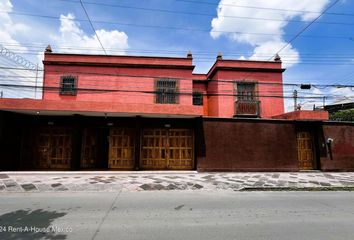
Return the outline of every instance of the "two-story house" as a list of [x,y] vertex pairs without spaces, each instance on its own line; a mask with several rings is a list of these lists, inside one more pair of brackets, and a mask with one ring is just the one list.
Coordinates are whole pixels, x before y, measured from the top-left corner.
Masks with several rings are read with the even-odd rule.
[[0,99],[0,110],[16,114],[13,118],[7,117],[2,129],[3,135],[8,137],[3,142],[4,152],[2,156],[10,165],[20,169],[110,169],[127,170],[162,169],[185,170],[198,169],[198,157],[205,147],[204,132],[200,127],[200,121],[204,118],[233,119],[267,119],[284,114],[282,74],[284,70],[278,57],[272,61],[223,60],[220,54],[208,72],[204,74],[193,74],[194,68],[192,54],[188,53],[186,57],[107,56],[103,55],[71,54],[54,53],[49,46],[45,51],[42,99]]

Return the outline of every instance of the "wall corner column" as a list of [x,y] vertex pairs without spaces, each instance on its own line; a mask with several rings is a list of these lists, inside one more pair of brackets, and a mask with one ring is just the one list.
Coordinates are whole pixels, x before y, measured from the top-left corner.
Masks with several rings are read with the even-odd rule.
[[135,146],[134,151],[134,170],[140,170],[140,153],[141,143],[142,125],[142,120],[141,116],[137,116],[135,119],[135,124],[134,145]]

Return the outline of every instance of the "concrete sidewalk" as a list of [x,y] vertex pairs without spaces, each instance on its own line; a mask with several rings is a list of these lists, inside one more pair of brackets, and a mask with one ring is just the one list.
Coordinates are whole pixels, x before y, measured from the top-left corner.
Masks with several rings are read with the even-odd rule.
[[115,172],[110,171],[102,172],[93,171],[91,172],[0,172],[0,193],[5,192],[50,192],[61,191],[84,192],[109,192],[122,191],[130,192],[134,191],[169,190],[201,190],[205,191],[222,190],[236,191],[255,190],[325,190],[337,189],[349,190],[354,189],[354,172],[292,172],[232,173],[198,173],[194,171],[174,172],[167,171]]

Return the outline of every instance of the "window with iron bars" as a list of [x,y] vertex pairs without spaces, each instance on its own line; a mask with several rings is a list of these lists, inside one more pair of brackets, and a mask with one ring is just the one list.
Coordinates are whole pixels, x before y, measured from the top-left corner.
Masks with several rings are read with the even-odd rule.
[[193,105],[203,105],[203,94],[202,92],[194,91],[193,94]]
[[165,79],[157,79],[155,85],[156,83],[156,103],[165,104],[177,104],[179,99],[178,98],[178,89],[177,84],[178,84],[177,80],[164,78]]
[[248,83],[237,83],[236,88],[237,86],[237,99],[240,100],[251,101],[255,100],[255,83],[251,83],[247,82]]
[[76,95],[77,93],[77,76],[61,76],[60,81],[60,94],[63,95]]

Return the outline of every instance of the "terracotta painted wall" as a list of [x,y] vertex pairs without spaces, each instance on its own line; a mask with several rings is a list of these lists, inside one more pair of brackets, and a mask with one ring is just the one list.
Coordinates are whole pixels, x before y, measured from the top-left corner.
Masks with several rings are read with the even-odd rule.
[[[208,112],[207,116],[211,116],[215,117],[219,116],[219,107],[220,101],[218,96],[208,95]],[[210,81],[207,86],[207,90],[208,94],[211,93],[219,93],[219,87],[218,82],[214,81]],[[218,78],[218,74],[217,72],[212,80],[216,80]]]
[[326,111],[322,111],[318,110],[314,111],[308,110],[296,110],[298,111],[294,111],[282,114],[283,115],[278,115],[271,117],[274,119],[282,119],[301,120],[321,120],[325,121],[329,119],[329,113]]
[[290,122],[245,120],[217,119],[207,119],[203,119],[202,124],[203,139],[198,139],[199,145],[204,151],[198,150],[198,164],[197,169],[200,171],[298,171],[297,153],[296,130],[294,124]]
[[[84,89],[121,90],[121,92],[105,92],[81,91],[75,96],[67,96],[59,94],[59,90],[53,91],[46,91],[42,98],[46,100],[69,100],[85,101],[108,102],[153,104],[155,101],[155,95],[152,93],[133,92],[136,91],[146,91],[148,92],[155,91],[155,76],[168,77],[177,77],[181,78],[178,82],[179,87],[181,92],[191,92],[192,87],[191,70],[160,69],[134,68],[118,68],[83,66],[58,66],[50,65],[46,67],[45,78],[45,87],[59,87],[60,82],[60,78],[63,74],[78,76],[78,88]],[[192,105],[192,100],[191,95],[180,95],[179,100],[180,104],[185,105]],[[123,75],[152,76],[150,77],[113,76],[118,74]],[[188,79],[183,79],[184,76]]]
[[[155,80],[159,77],[179,78],[178,83],[180,92],[179,105],[186,106],[192,106],[192,91],[201,89],[209,95],[204,98],[204,116],[232,118],[235,114],[235,96],[226,96],[236,94],[233,82],[242,80],[258,82],[256,89],[260,96],[261,106],[261,118],[267,118],[284,113],[283,93],[282,85],[264,84],[262,83],[282,83],[281,62],[269,62],[218,60],[207,74],[193,74],[192,58],[131,57],[127,56],[110,56],[78,55],[45,53],[45,62],[44,83],[45,87],[59,88],[60,84],[60,77],[64,75],[71,75],[78,76],[78,89],[97,89],[102,91],[79,91],[76,96],[59,95],[59,89],[45,90],[42,99],[57,101],[59,105],[61,100],[133,104],[155,104],[155,94],[150,92],[155,91]],[[203,79],[212,78],[209,82],[203,81]],[[183,112],[174,112],[174,114],[183,115]],[[131,112],[142,111],[142,107]],[[219,80],[231,82],[218,82]],[[108,91],[117,89],[121,91]],[[141,93],[145,91],[151,93]]]
[[[280,73],[264,72],[266,73],[258,72],[251,73],[246,71],[226,71],[220,70],[217,75],[214,76],[213,80],[217,80],[230,81],[230,83],[224,82],[219,82],[209,83],[208,91],[217,91],[220,93],[238,94],[235,91],[234,81],[242,81],[246,76],[247,78],[246,82],[258,82],[256,89],[258,92],[261,103],[261,118],[267,118],[284,113],[284,101],[282,97],[283,96],[282,81],[282,74]],[[233,117],[235,113],[234,110],[234,105],[235,97],[231,96],[220,96],[218,100],[208,104],[212,110],[210,116],[229,117]],[[279,83],[279,85],[264,84],[262,83],[273,82]]]
[[324,135],[325,139],[331,138],[334,140],[332,144],[332,153],[333,159],[330,159],[329,153],[326,157],[321,157],[321,166],[322,170],[327,171],[354,171],[354,124],[336,124],[324,123],[323,128]]
[[203,96],[203,114],[204,116],[208,116],[208,98],[206,94],[207,94],[207,85],[205,81],[200,82],[194,81],[193,84],[193,91],[203,92],[201,93],[205,94]]

